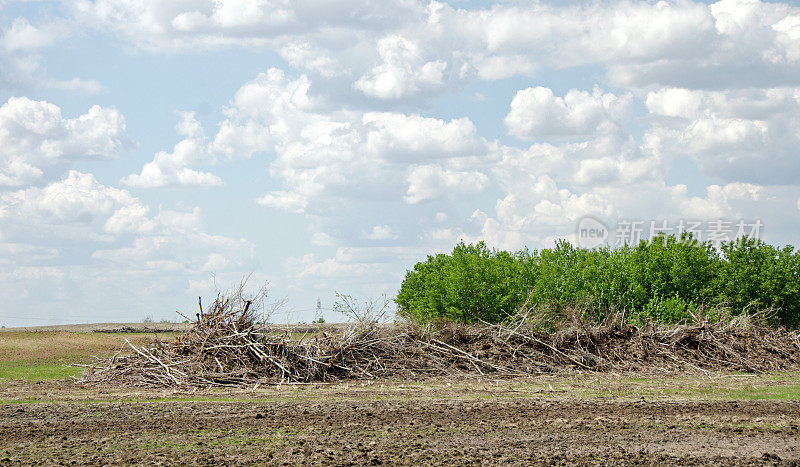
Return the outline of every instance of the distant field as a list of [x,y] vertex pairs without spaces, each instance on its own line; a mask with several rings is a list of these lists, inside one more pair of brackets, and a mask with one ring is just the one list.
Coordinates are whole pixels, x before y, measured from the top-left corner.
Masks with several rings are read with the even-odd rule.
[[[0,333],[31,332],[66,332],[70,333],[115,332],[119,331],[144,333],[163,332],[181,332],[187,330],[191,327],[191,323],[150,322],[152,323],[98,323],[19,327],[0,328]],[[329,323],[307,324],[301,323],[299,324],[265,324],[262,328],[267,330],[280,331],[290,329],[294,332],[305,332],[338,328],[347,325],[342,323]]]
[[187,329],[191,325],[187,323],[152,322],[148,323],[95,323],[40,326],[14,327],[0,328],[0,332],[76,332],[80,333],[97,332],[112,332],[116,330],[133,330],[139,332],[150,332],[157,331],[161,332],[182,331]]
[[62,379],[81,374],[82,368],[68,366],[74,363],[87,363],[93,360],[92,355],[106,357],[119,350],[125,343],[125,338],[135,344],[142,344],[157,336],[162,339],[174,339],[172,333],[108,333],[86,332],[42,331],[28,332],[7,332],[0,335],[0,380],[13,380],[36,381]]
[[[78,376],[83,372],[82,368],[68,366],[74,363],[88,363],[93,361],[92,355],[100,357],[108,357],[125,345],[125,339],[136,345],[145,343],[156,337],[165,340],[174,339],[175,333],[186,330],[190,325],[183,323],[97,323],[87,324],[8,328],[0,329],[0,380],[15,380],[32,381],[55,380]],[[314,325],[294,325],[290,327],[295,334],[342,326],[335,324],[316,324]],[[288,329],[286,325],[268,325],[276,331]],[[123,330],[126,332],[111,332]]]

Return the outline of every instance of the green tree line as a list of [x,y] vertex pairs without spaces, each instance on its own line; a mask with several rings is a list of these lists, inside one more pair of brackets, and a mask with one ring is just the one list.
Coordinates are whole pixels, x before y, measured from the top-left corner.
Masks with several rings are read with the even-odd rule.
[[702,310],[708,314],[720,310],[732,315],[771,309],[772,323],[792,328],[800,326],[800,254],[791,246],[780,248],[755,239],[745,238],[723,244],[719,250],[707,242],[696,242],[689,235],[657,237],[633,246],[588,250],[577,248],[566,241],[558,241],[554,248],[537,251],[522,250],[515,252],[490,249],[482,242],[474,245],[459,243],[450,254],[430,256],[407,273],[396,298],[400,316],[421,323],[443,320],[470,322],[478,320],[498,322],[516,313],[524,303],[557,316],[565,310],[580,310],[585,318],[601,320],[611,311],[624,312],[626,319],[633,324],[690,322]]

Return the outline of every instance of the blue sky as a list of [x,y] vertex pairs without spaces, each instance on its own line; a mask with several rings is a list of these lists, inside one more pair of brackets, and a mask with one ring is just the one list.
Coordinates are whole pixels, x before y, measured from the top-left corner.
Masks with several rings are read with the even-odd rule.
[[209,297],[250,273],[253,286],[269,281],[274,299],[288,298],[276,321],[312,319],[317,298],[329,309],[337,291],[363,298],[395,293],[406,270],[428,254],[450,250],[459,239],[508,249],[549,247],[559,237],[574,240],[579,220],[592,215],[612,229],[620,220],[699,221],[707,228],[713,221],[763,223],[762,238],[778,244],[796,244],[800,217],[800,11],[796,2],[722,1],[492,2],[196,0],[173,2],[126,0],[0,1],[0,304],[0,326],[177,318],[173,310],[192,311],[198,295]]

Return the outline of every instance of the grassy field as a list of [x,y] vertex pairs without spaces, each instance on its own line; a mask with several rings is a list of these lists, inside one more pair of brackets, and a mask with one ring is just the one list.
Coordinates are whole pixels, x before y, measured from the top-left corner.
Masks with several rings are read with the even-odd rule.
[[725,465],[790,463],[800,461],[800,373],[738,374],[607,374],[580,372],[512,379],[471,376],[334,382],[303,385],[264,385],[234,389],[164,389],[74,384],[70,378],[81,371],[65,365],[117,352],[126,338],[140,345],[154,336],[142,333],[108,334],[101,333],[23,332],[0,334],[0,458],[0,463],[244,464],[263,463],[347,465],[352,464],[432,465],[517,464],[623,464],[652,463]]
[[125,338],[135,344],[145,343],[156,336],[162,339],[173,339],[172,334],[134,333],[108,333],[36,332],[8,332],[0,334],[0,380],[14,380],[33,381],[58,380],[81,375],[82,368],[68,366],[75,363],[81,364],[92,362],[92,356],[106,357],[119,350],[125,343]]

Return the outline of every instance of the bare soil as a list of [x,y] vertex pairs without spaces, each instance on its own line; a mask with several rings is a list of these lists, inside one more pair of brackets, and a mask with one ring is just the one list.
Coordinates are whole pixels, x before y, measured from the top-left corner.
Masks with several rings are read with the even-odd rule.
[[[606,465],[634,464],[795,465],[800,461],[800,403],[796,400],[737,400],[698,397],[692,389],[721,387],[738,390],[760,383],[752,377],[724,377],[694,382],[690,379],[640,382],[629,378],[598,380],[589,375],[569,379],[562,378],[513,381],[431,379],[422,381],[389,380],[356,384],[348,383],[270,387],[245,390],[184,392],[149,389],[133,391],[112,387],[85,387],[65,382],[33,384],[10,383],[0,388],[0,464],[153,464],[224,465],[260,463],[302,465],[473,465],[482,464],[561,465],[575,464]],[[688,390],[684,396],[664,393],[664,388]]]
[[[706,369],[689,365],[690,371],[665,371],[662,359],[644,366],[647,371],[617,372],[612,368],[601,373],[565,367],[550,374],[520,377],[480,374],[470,362],[456,361],[451,374],[432,377],[420,374],[322,382],[270,385],[265,381],[229,388],[183,386],[158,388],[95,382],[91,384],[64,380],[32,382],[0,380],[0,465],[125,464],[132,465],[365,465],[631,465],[635,464],[722,465],[800,465],[800,373],[796,369],[795,338],[780,348],[761,337],[756,342],[745,335],[743,340],[720,340],[716,348],[730,348],[729,354],[769,369],[774,361],[782,364],[763,374],[741,374],[716,361]],[[38,357],[50,361],[62,358],[51,349],[68,349],[70,356],[101,348],[121,336],[92,334],[24,333],[0,335],[0,358]],[[456,334],[446,339],[485,362],[506,361],[510,353],[496,351],[510,341],[487,346],[467,335]],[[604,346],[606,359],[645,362],[639,343],[621,337],[622,346]],[[691,364],[704,349],[684,328],[672,357]],[[576,358],[565,352],[589,348],[582,342],[553,340],[536,354]],[[683,343],[684,334],[695,340]]]

